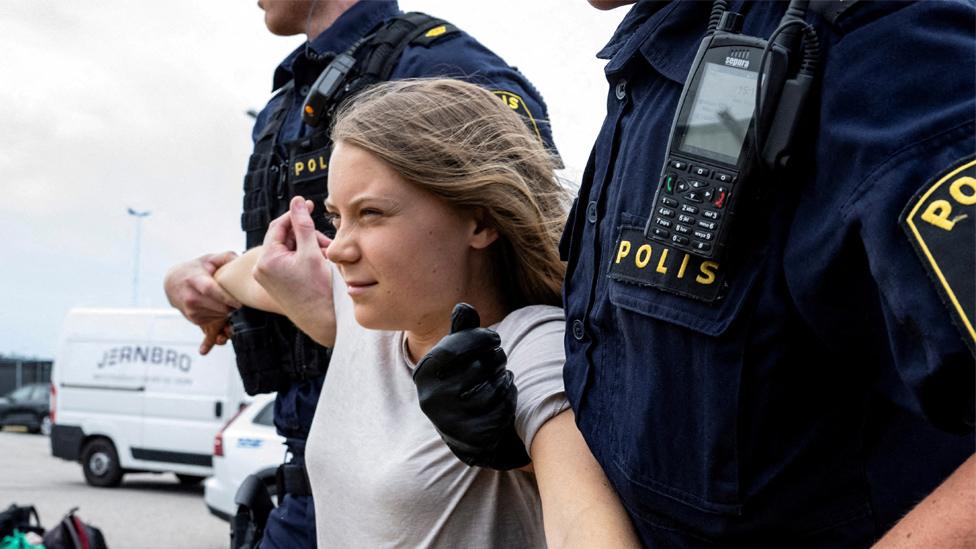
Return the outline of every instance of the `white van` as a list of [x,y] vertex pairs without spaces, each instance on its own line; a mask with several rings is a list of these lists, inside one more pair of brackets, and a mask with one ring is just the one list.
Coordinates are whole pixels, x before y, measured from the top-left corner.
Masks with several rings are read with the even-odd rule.
[[52,371],[51,444],[53,456],[81,463],[86,481],[95,486],[116,486],[126,472],[174,472],[182,483],[195,483],[212,474],[212,452],[214,436],[222,426],[248,400],[236,369],[233,351],[227,346],[214,348],[206,357],[197,352],[203,333],[173,309],[72,309],[65,319]]

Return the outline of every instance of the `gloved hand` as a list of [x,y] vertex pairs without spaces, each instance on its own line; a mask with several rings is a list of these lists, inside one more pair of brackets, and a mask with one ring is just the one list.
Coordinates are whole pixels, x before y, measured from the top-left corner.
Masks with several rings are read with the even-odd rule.
[[513,382],[513,374],[505,368],[507,359],[496,332],[480,327],[480,318],[476,310],[468,304],[458,303],[452,314],[451,333],[440,340],[419,363],[413,375],[417,389],[421,408],[434,425],[447,445],[460,460],[469,465],[504,470],[522,467],[529,463],[530,459],[514,425],[517,396],[517,389]]

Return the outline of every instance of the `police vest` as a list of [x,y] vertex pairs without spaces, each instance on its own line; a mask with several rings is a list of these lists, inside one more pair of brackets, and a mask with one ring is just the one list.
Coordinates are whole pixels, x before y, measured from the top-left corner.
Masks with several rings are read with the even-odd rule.
[[[294,82],[290,82],[279,91],[275,107],[256,139],[244,181],[243,213],[241,219],[248,249],[262,243],[270,221],[287,211],[291,197],[301,195],[317,204],[312,216],[317,230],[334,237],[334,229],[327,223],[322,205],[327,193],[327,164],[331,150],[328,120],[310,135],[279,144],[279,134],[289,108],[296,101]],[[324,374],[330,358],[330,350],[316,343],[298,329],[285,317],[244,307],[232,315],[233,343],[240,372],[247,392],[252,395],[286,389],[291,380],[311,379]],[[405,48],[412,43],[427,47],[437,39],[460,31],[445,21],[420,13],[414,12],[397,16],[385,22],[345,52],[356,60],[328,111],[333,112],[343,102],[372,84],[387,80]]]

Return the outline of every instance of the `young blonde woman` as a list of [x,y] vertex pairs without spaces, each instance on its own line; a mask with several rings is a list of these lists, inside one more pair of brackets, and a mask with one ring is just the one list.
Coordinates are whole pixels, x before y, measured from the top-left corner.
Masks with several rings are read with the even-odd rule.
[[[334,351],[309,438],[307,460],[315,507],[319,547],[637,547],[629,521],[576,427],[564,394],[562,381],[564,318],[558,306],[564,267],[557,257],[556,242],[564,217],[565,197],[553,174],[551,157],[515,113],[488,91],[456,80],[390,82],[369,90],[336,117],[326,207],[337,231],[333,241],[316,232],[308,213],[315,206],[296,197],[289,212],[271,224],[265,244],[217,272],[219,282],[243,303],[286,314],[304,331]],[[519,395],[513,402],[514,430],[532,458],[530,466],[505,471],[469,466],[454,455],[467,456],[423,414],[435,399],[414,383],[418,365],[437,384],[446,368],[506,368],[512,373],[475,388],[501,394],[513,374]],[[476,357],[457,349],[458,340],[489,342]],[[456,398],[456,416],[470,412],[471,393]],[[451,316],[460,301],[471,305],[479,315]],[[520,466],[517,458],[500,461]]]

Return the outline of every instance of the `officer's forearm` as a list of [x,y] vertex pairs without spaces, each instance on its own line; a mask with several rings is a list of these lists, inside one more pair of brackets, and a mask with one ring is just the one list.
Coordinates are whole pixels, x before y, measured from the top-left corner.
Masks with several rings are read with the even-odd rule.
[[262,251],[260,245],[249,250],[244,254],[224,265],[214,273],[214,277],[222,288],[243,304],[256,309],[281,314],[281,307],[252,276],[252,270]]
[[954,548],[971,548],[976,546],[976,454],[961,465],[956,471],[900,521],[875,545],[875,549],[885,549],[925,547]]

